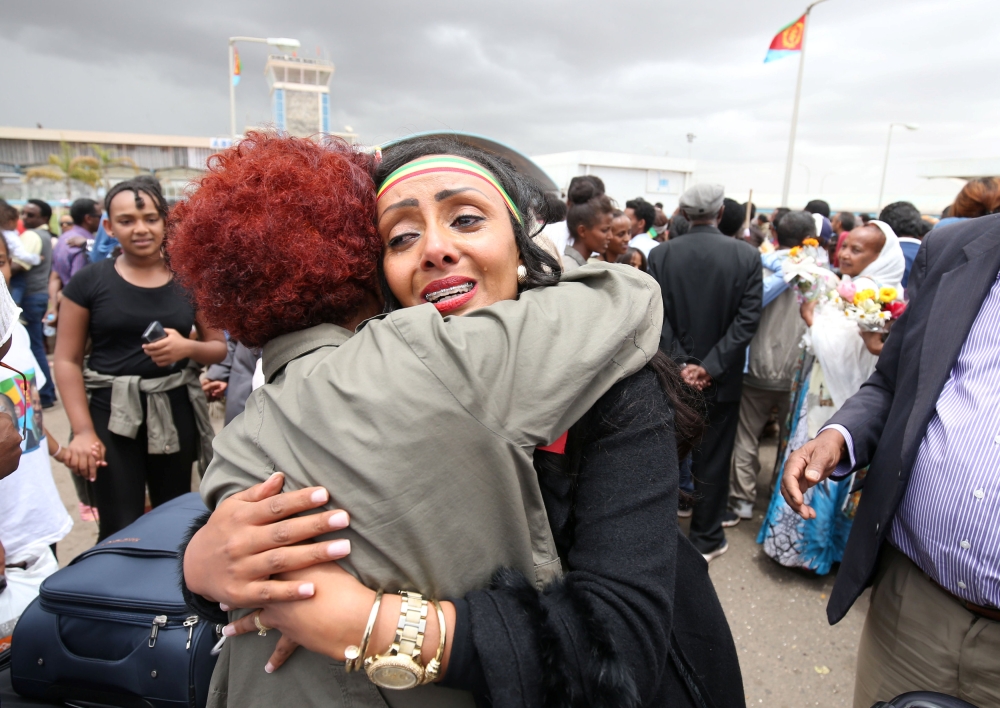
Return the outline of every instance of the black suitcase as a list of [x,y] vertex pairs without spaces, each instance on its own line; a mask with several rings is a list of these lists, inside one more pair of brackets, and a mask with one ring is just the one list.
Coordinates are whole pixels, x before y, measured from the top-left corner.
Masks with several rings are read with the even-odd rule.
[[191,522],[206,510],[197,494],[191,493],[158,507],[115,535],[77,557],[72,564],[49,577],[42,584],[39,597],[26,609],[15,628],[11,644],[11,680],[15,691],[25,697],[59,702],[131,708],[199,708],[205,705],[216,658],[210,654],[221,628],[202,621],[185,603],[178,584],[178,549]]

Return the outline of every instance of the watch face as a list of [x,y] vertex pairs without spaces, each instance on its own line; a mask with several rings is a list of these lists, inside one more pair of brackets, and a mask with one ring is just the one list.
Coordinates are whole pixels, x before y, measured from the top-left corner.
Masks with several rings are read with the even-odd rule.
[[371,674],[371,680],[379,686],[389,689],[408,689],[414,687],[417,683],[418,678],[413,671],[403,667],[389,665],[391,666],[375,667]]

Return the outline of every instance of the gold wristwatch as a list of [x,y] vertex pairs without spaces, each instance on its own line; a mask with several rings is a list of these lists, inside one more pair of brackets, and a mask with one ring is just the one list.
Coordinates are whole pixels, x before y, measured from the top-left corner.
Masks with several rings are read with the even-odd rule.
[[420,661],[428,611],[428,602],[415,592],[403,591],[401,595],[402,600],[399,620],[393,642],[387,653],[365,659],[364,666],[369,679],[380,688],[397,690],[413,688],[423,683],[425,671]]

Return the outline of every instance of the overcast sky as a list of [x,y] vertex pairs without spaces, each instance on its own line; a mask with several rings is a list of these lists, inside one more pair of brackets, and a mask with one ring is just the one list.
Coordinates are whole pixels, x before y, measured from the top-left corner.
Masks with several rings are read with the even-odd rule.
[[[303,57],[321,53],[337,65],[331,88],[331,129],[352,126],[368,144],[431,128],[465,130],[496,138],[530,154],[589,149],[688,157],[687,132],[697,134],[690,155],[699,161],[698,178],[722,182],[732,194],[780,192],[798,59],[762,64],[773,34],[803,13],[805,0],[521,1],[326,2],[303,0],[172,0],[168,2],[5,1],[0,26],[0,56],[4,85],[0,125],[212,136],[228,133],[227,36],[286,36],[301,39]],[[1000,156],[1000,81],[996,67],[1000,4],[988,0],[830,0],[814,8],[809,32],[793,192],[843,200],[877,192],[889,122],[919,122],[919,132],[895,132],[887,188],[889,194],[943,206],[961,184],[918,179],[918,160]],[[263,69],[267,46],[243,45],[243,80],[237,90],[238,127],[269,121],[270,105]]]

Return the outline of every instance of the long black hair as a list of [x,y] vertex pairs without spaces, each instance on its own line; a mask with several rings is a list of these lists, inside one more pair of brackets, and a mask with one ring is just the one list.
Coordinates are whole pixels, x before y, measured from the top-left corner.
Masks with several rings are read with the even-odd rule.
[[519,291],[558,283],[561,270],[555,259],[534,242],[533,238],[551,218],[544,192],[534,180],[518,172],[508,160],[482,149],[451,138],[428,136],[403,140],[384,149],[381,163],[376,166],[373,176],[377,190],[395,170],[415,160],[428,155],[456,155],[477,163],[491,173],[505,190],[521,216],[521,223],[510,214],[516,244],[522,261],[527,271],[527,277],[518,286]]
[[[492,174],[508,194],[521,215],[523,223],[510,216],[516,243],[527,272],[527,277],[518,290],[554,285],[559,282],[560,268],[554,259],[532,240],[550,218],[544,193],[535,181],[519,172],[509,161],[480,148],[446,137],[416,137],[390,145],[383,152],[382,161],[375,167],[373,178],[377,190],[395,170],[426,155],[456,155],[476,162]],[[674,410],[674,426],[679,454],[682,460],[700,438],[704,425],[703,407],[700,395],[682,381],[679,365],[658,351],[647,366],[654,371]],[[387,307],[399,306],[382,278]],[[592,187],[585,201],[598,196]]]

